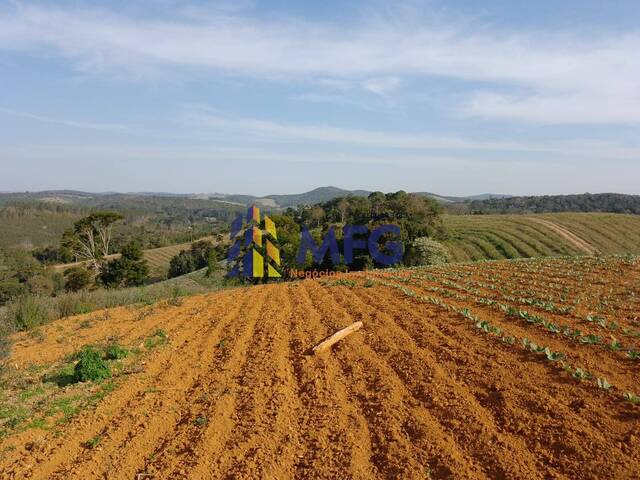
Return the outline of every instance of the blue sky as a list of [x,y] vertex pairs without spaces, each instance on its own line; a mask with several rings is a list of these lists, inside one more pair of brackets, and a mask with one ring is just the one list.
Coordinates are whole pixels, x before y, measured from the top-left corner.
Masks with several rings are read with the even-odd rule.
[[322,185],[390,191],[400,189],[458,195],[482,193],[539,194],[605,192],[640,193],[640,3],[636,1],[427,1],[392,2],[178,1],[0,1],[0,191],[14,191],[68,188],[93,191],[227,192],[260,194],[301,192]]

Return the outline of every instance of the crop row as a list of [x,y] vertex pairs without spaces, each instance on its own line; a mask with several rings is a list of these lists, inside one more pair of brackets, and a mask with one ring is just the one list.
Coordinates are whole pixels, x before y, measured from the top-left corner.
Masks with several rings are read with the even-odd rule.
[[[573,378],[579,381],[592,381],[599,388],[606,391],[615,391],[616,389],[606,378],[596,375],[581,367],[571,364],[564,353],[552,350],[550,347],[537,344],[526,337],[518,339],[515,335],[509,334],[503,329],[481,318],[467,307],[459,307],[448,303],[437,297],[422,295],[403,285],[385,281],[379,281],[379,284],[398,290],[408,297],[434,305],[447,311],[455,313],[469,322],[480,331],[496,338],[504,344],[511,346],[518,346],[533,355],[541,357],[550,362],[555,363],[560,367],[560,371],[568,373]],[[640,404],[640,396],[630,392],[622,392],[622,399],[635,404]]]

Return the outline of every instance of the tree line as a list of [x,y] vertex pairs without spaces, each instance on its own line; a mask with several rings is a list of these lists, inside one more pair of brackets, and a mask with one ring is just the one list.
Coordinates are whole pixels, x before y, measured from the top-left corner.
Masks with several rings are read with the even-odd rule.
[[490,199],[473,201],[449,207],[452,211],[459,213],[484,214],[499,213],[543,213],[566,212],[596,212],[640,214],[640,195],[631,195],[612,193],[592,194],[586,193],[575,195],[527,196],[512,197],[499,199]]
[[401,241],[404,246],[403,263],[409,265],[444,262],[448,260],[448,253],[445,247],[437,241],[446,238],[446,231],[441,218],[443,207],[433,199],[419,195],[399,191],[394,193],[373,192],[366,197],[354,196],[341,197],[313,206],[290,207],[284,213],[270,216],[277,226],[277,244],[280,250],[283,274],[290,270],[310,269],[347,270],[359,270],[367,268],[381,267],[365,252],[358,253],[354,256],[353,263],[347,266],[343,263],[334,264],[327,254],[321,264],[314,264],[310,254],[302,266],[296,260],[303,230],[308,229],[318,246],[330,228],[334,230],[340,251],[344,251],[343,226],[348,225],[364,225],[371,231],[381,224],[392,224],[400,227],[400,238],[382,237],[381,244],[388,240]]

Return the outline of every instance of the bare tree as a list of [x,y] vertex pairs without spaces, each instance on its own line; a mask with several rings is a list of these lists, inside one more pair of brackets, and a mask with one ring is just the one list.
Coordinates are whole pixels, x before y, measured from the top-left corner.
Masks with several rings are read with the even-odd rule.
[[310,219],[316,222],[316,226],[320,226],[322,220],[325,216],[325,212],[324,209],[318,206],[319,207],[313,207],[310,213]]
[[85,261],[97,272],[100,271],[103,258],[109,255],[109,249],[111,238],[113,224],[123,218],[120,214],[113,212],[96,212],[76,222],[72,230],[65,232],[62,239],[62,246],[73,252],[78,260]]
[[341,198],[337,204],[337,208],[340,213],[341,217],[341,223],[344,224],[349,207],[349,202],[347,198]]

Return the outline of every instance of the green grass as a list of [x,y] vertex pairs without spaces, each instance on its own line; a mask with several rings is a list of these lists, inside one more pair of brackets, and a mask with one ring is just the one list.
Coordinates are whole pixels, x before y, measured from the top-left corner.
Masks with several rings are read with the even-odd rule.
[[154,332],[154,334],[148,337],[144,340],[144,345],[146,349],[151,349],[157,346],[168,342],[168,337],[165,331],[161,329],[159,329]]
[[117,360],[125,358],[128,356],[129,352],[128,350],[116,343],[112,343],[105,348],[105,358],[108,360]]
[[562,237],[545,226],[531,221],[532,216],[551,221],[565,228],[586,241],[603,254],[640,253],[640,216],[608,213],[554,213],[538,215],[444,215],[443,220],[450,234],[450,238],[445,243],[451,254],[453,261],[470,261],[492,259],[524,258],[565,255],[580,255],[585,254]]

